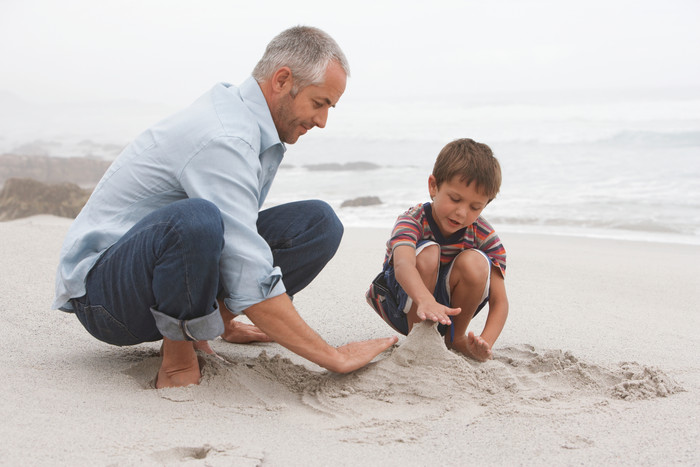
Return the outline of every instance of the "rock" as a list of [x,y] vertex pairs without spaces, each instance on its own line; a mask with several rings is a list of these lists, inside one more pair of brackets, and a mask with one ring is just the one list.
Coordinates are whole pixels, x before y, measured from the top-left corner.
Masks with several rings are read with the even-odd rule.
[[345,201],[341,204],[341,208],[346,207],[357,207],[377,205],[382,204],[382,202],[379,197],[373,196],[363,196],[365,197],[360,197]]
[[32,179],[12,178],[6,181],[0,195],[0,220],[9,220],[42,214],[46,214],[72,218],[76,217],[89,198],[91,190],[82,189],[74,183],[46,184]]
[[7,180],[11,178],[29,178],[46,183],[72,182],[84,186],[95,186],[99,181],[111,163],[110,161],[92,158],[72,157],[65,158],[61,157],[49,157],[34,155],[5,154],[0,156],[0,186]]

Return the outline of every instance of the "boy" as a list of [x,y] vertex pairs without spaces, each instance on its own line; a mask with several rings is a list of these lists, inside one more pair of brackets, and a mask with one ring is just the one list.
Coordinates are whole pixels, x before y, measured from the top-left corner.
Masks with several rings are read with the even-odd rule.
[[[500,165],[488,146],[469,139],[460,139],[447,144],[440,152],[428,180],[431,202],[417,205],[399,216],[389,239],[383,269],[372,283],[366,295],[367,301],[390,326],[406,336],[415,323],[426,320],[438,322],[438,331],[444,336],[447,347],[479,361],[485,361],[492,358],[492,348],[504,325],[509,311],[504,281],[506,262],[505,250],[493,228],[479,215],[488,203],[494,199],[500,189],[501,179]],[[466,331],[470,320],[489,302],[489,313],[481,336]]]

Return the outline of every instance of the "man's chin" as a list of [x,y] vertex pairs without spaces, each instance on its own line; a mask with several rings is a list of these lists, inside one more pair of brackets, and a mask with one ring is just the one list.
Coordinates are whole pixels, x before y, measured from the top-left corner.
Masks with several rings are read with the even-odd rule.
[[282,141],[287,144],[295,144],[304,133],[293,133],[292,135],[288,135],[284,138],[281,138]]

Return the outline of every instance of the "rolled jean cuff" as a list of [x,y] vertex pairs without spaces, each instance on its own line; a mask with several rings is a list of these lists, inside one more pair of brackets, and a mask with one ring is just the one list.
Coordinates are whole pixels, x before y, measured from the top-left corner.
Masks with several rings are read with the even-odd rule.
[[169,339],[179,341],[189,341],[212,340],[224,333],[225,329],[218,307],[213,312],[207,315],[190,320],[179,320],[163,313],[153,308],[150,309],[155,319],[156,325],[161,334]]

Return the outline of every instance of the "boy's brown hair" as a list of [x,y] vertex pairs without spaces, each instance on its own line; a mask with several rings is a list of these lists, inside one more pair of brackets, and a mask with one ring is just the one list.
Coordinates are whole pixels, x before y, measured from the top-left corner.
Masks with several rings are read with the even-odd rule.
[[452,179],[455,175],[459,175],[462,181],[469,185],[474,181],[478,190],[488,197],[490,201],[494,199],[500,190],[501,180],[501,171],[499,162],[493,155],[492,151],[487,145],[473,141],[472,139],[465,138],[455,140],[447,144],[440,152],[434,165],[433,172],[438,187],[444,182]]

